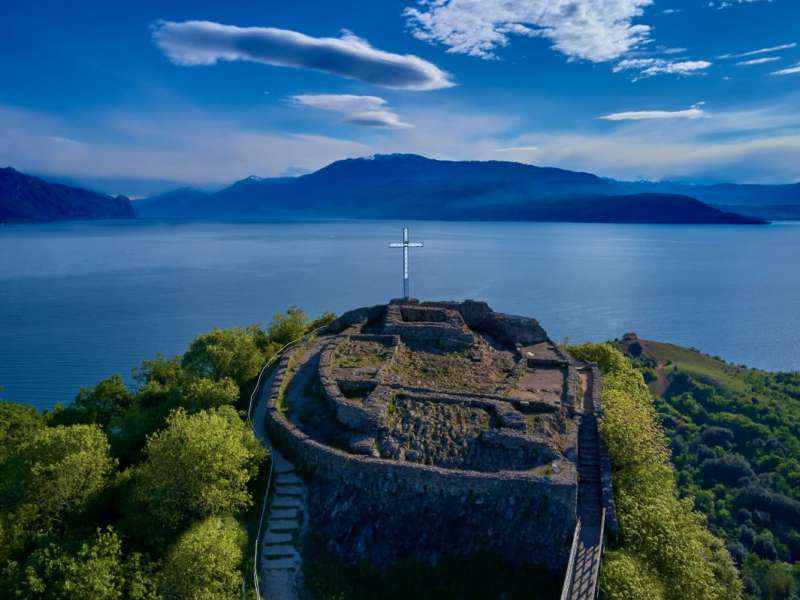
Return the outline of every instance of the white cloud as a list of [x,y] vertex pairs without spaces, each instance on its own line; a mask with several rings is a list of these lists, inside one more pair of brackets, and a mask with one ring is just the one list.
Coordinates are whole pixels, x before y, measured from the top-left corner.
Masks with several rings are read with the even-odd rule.
[[770,3],[774,0],[721,0],[716,2],[714,1],[710,1],[707,6],[719,10],[723,10],[731,7],[736,5],[749,4],[759,2],[765,2]]
[[743,58],[763,54],[768,54],[779,51],[796,48],[798,43],[789,43],[771,47],[767,47],[741,53],[720,55],[716,58],[721,59]]
[[[190,105],[179,105],[166,108],[131,109],[88,115],[78,123],[70,119],[18,108],[0,105],[0,165],[14,167],[25,172],[48,174],[78,179],[156,180],[185,184],[204,185],[230,182],[251,174],[278,176],[290,171],[310,171],[334,160],[371,153],[370,147],[356,141],[317,135],[287,133],[255,126],[256,114],[231,115],[227,112],[217,113],[197,110]],[[131,193],[132,188],[124,186],[108,189],[114,193]],[[179,187],[173,183],[163,187]]]
[[780,60],[781,57],[776,56],[774,57],[766,57],[737,62],[736,65],[739,66],[750,66],[764,64]]
[[631,59],[624,59],[620,61],[614,66],[613,71],[618,72],[633,70],[638,72],[634,80],[640,79],[662,74],[689,75],[693,75],[710,67],[712,63],[704,60],[684,61],[672,61],[660,58],[633,58]]
[[494,152],[503,153],[525,153],[534,152],[540,149],[536,146],[515,146],[511,147],[496,148]]
[[345,122],[357,125],[394,129],[407,128],[413,126],[401,121],[397,114],[388,109],[387,101],[381,97],[344,94],[304,94],[291,97],[292,102],[299,105],[343,114]]
[[553,42],[553,48],[572,59],[581,59],[597,62],[615,60],[627,52],[650,39],[650,26],[643,24],[635,24],[634,20],[642,15],[644,8],[653,4],[653,0],[419,0],[418,8],[408,7],[404,12],[413,35],[419,39],[448,46],[449,52],[462,53],[487,59],[495,57],[495,51],[508,45],[511,35],[544,37]]
[[708,115],[701,107],[703,103],[698,103],[688,109],[675,111],[654,110],[640,111],[630,111],[614,113],[598,117],[599,119],[611,121],[626,121],[649,120],[678,119],[696,119]]
[[800,62],[798,64],[792,67],[787,68],[772,72],[771,75],[785,75],[800,74]]
[[278,66],[312,69],[388,88],[421,91],[452,87],[449,75],[435,65],[416,56],[391,53],[374,48],[366,41],[346,32],[339,38],[317,38],[289,30],[260,27],[239,27],[204,21],[171,22],[162,20],[153,27],[153,37],[155,42],[173,63],[186,66],[209,65],[222,61],[249,61]]

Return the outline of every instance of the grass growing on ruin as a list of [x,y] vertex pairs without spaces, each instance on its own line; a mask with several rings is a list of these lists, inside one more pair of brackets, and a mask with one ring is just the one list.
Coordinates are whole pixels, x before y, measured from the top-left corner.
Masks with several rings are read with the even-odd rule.
[[389,352],[386,346],[375,342],[365,342],[357,341],[348,344],[338,352],[335,359],[334,372],[335,376],[361,375],[373,378],[389,356]]
[[693,510],[692,499],[678,499],[674,470],[670,463],[666,437],[658,421],[652,397],[641,375],[617,349],[607,344],[583,344],[569,349],[577,359],[597,362],[603,374],[603,399],[605,415],[600,424],[600,431],[607,445],[612,465],[614,490],[620,533],[616,546],[605,553],[601,577],[601,591],[608,600],[735,600],[742,597],[742,584],[730,556],[720,541],[705,528],[703,516]]
[[286,392],[295,375],[297,374],[301,359],[316,339],[316,335],[311,335],[300,347],[293,350],[288,361],[286,370],[283,377],[278,393],[276,401],[276,406],[279,412],[284,418],[288,418],[288,408],[286,405]]
[[495,357],[490,361],[477,364],[465,354],[460,352],[434,353],[405,350],[399,351],[389,371],[404,385],[425,387],[449,391],[470,391],[478,393],[492,393],[496,391],[498,384],[504,381],[513,368],[512,358]]

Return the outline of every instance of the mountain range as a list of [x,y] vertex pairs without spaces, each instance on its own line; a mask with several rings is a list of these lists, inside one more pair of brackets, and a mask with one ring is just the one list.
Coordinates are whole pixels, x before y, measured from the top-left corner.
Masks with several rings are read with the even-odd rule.
[[113,197],[84,189],[46,181],[37,177],[25,174],[10,168],[0,168],[0,223],[9,222],[39,222],[80,219],[125,219],[134,218],[135,214],[130,200],[124,196]]
[[[297,177],[265,178],[249,177],[215,193],[207,193],[188,188],[133,202],[138,216],[154,218],[368,218],[468,220],[510,220],[651,223],[751,223],[761,221],[758,217],[743,216],[709,206],[686,192],[690,186],[668,187],[664,185],[621,182],[587,173],[501,161],[439,161],[415,155],[395,154],[337,161],[315,172]],[[800,187],[795,191],[800,205]]]
[[800,184],[778,185],[696,185],[668,182],[626,182],[570,170],[499,161],[441,161],[406,153],[340,160],[305,176],[267,178],[249,177],[213,193],[187,187],[132,202],[123,196],[114,197],[70,186],[50,182],[9,169],[0,169],[0,221],[43,221],[65,219],[120,218],[237,219],[288,219],[333,218],[561,221],[586,222],[734,224],[760,223],[769,219],[800,218]]

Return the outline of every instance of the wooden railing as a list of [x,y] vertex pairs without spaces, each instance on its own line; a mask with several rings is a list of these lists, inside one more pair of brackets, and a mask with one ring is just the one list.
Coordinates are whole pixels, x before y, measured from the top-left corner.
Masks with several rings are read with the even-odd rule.
[[571,589],[574,570],[581,529],[581,522],[579,518],[576,524],[570,553],[562,589],[561,600],[568,600]]

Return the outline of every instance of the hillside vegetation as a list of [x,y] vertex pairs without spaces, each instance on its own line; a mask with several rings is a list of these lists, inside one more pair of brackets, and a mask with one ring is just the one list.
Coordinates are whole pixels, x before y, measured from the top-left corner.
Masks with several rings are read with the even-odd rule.
[[670,463],[665,433],[659,424],[651,394],[642,377],[620,351],[610,345],[585,344],[569,350],[578,359],[597,362],[603,374],[603,402],[605,414],[600,423],[600,431],[607,445],[611,461],[615,500],[619,525],[619,539],[606,551],[601,572],[601,592],[608,600],[733,600],[742,596],[742,585],[730,556],[720,540],[705,527],[703,516],[693,510],[691,500],[679,499],[675,471]]
[[669,440],[681,497],[693,499],[695,506],[704,516],[710,530],[722,538],[741,571],[746,598],[758,599],[797,598],[800,587],[800,440],[800,373],[770,373],[731,364],[691,349],[636,338],[630,334],[615,344],[630,356],[635,366],[645,375],[656,398],[656,407]]
[[215,330],[195,339],[183,356],[145,361],[135,372],[136,385],[130,390],[117,374],[79,393],[73,404],[42,415],[29,406],[0,401],[0,598],[63,600],[226,600],[239,597],[252,572],[248,534],[258,516],[254,501],[267,454],[249,428],[244,411],[260,368],[282,345],[330,319],[330,315],[313,323],[297,308],[276,316],[267,328]]

